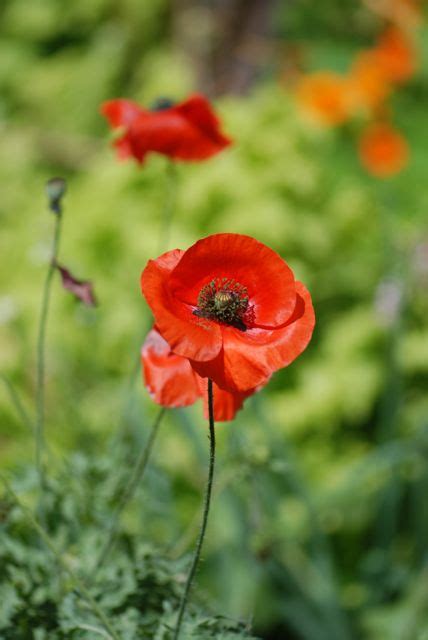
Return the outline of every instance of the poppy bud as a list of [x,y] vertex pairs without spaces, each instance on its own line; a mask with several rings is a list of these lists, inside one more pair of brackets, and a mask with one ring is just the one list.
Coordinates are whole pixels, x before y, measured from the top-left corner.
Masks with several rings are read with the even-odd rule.
[[49,203],[50,210],[57,214],[61,214],[61,201],[66,191],[67,185],[65,179],[60,177],[55,177],[46,182],[46,191]]

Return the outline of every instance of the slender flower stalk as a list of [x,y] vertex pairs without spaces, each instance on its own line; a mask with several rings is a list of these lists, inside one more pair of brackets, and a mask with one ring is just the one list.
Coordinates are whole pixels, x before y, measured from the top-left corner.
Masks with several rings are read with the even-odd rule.
[[36,465],[42,490],[45,485],[45,476],[43,462],[43,453],[45,442],[44,432],[45,414],[45,344],[47,323],[51,292],[51,286],[56,267],[62,224],[62,211],[61,200],[66,188],[65,181],[60,178],[54,178],[47,183],[47,192],[49,200],[49,206],[55,217],[55,226],[50,261],[44,284],[37,341],[37,371],[36,394],[36,416],[35,433]]
[[178,640],[182,622],[188,601],[190,591],[199,561],[207,525],[212,491],[215,457],[215,440],[214,417],[213,386],[211,379],[208,379],[208,386],[209,429],[210,451],[209,469],[205,495],[202,521],[199,535],[194,555],[181,601],[176,626],[174,632],[173,640]]
[[38,521],[30,509],[23,504],[4,476],[0,473],[0,478],[6,490],[17,505],[25,515],[46,546],[51,552],[58,564],[70,577],[81,596],[86,602],[93,613],[99,620],[108,634],[108,637],[114,640],[120,640],[120,636],[116,632],[112,624],[102,609],[90,593],[83,582],[65,560],[45,530]]
[[144,475],[155,440],[163,417],[167,408],[162,408],[158,414],[152,426],[148,440],[137,459],[127,484],[124,489],[120,498],[109,529],[106,541],[97,560],[95,567],[96,572],[104,562],[116,540],[119,528],[121,514],[128,503],[132,498]]
[[30,430],[30,431],[34,431],[34,427],[32,421],[19,396],[16,390],[13,385],[8,378],[4,375],[0,373],[0,379],[3,383],[9,395],[11,401],[16,410],[17,413],[22,421]]

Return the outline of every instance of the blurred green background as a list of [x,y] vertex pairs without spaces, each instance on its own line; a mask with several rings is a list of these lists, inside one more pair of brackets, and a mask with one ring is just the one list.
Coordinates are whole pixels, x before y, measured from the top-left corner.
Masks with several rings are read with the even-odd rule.
[[[129,393],[130,378],[150,317],[139,290],[139,275],[147,260],[157,254],[166,181],[166,159],[152,155],[143,166],[116,160],[99,106],[104,99],[123,96],[148,104],[161,95],[181,99],[198,88],[214,98],[226,132],[234,138],[235,146],[205,163],[179,165],[176,209],[168,246],[185,248],[202,236],[225,231],[250,234],[280,252],[312,293],[318,324],[310,347],[292,366],[276,374],[264,392],[251,399],[233,423],[219,425],[215,495],[203,559],[194,593],[219,613],[251,622],[254,635],[271,640],[428,640],[428,325],[427,153],[428,35],[425,25],[419,31],[420,68],[416,77],[392,97],[394,122],[407,137],[412,152],[409,166],[393,180],[376,181],[360,169],[354,145],[360,122],[336,130],[312,127],[299,113],[286,80],[296,69],[346,69],[358,48],[371,45],[382,21],[359,3],[338,1],[220,2],[113,0],[3,0],[0,7],[0,227],[0,372],[14,384],[30,414],[34,412],[37,319],[53,229],[53,216],[47,211],[43,183],[55,174],[68,178],[60,259],[78,277],[93,280],[100,306],[84,309],[55,281],[47,344],[47,438],[52,451],[50,474],[59,476],[64,464],[73,465],[81,454],[91,461],[106,460],[108,475],[125,473],[109,462],[118,441],[129,465],[134,451],[143,445],[157,411],[138,377],[134,393]],[[207,464],[206,428],[200,404],[189,409],[170,412],[161,430],[146,479],[124,517],[124,527],[131,535],[158,544],[167,558],[178,558],[193,549]],[[16,414],[5,386],[0,387],[0,465],[18,478],[34,463],[33,437]]]

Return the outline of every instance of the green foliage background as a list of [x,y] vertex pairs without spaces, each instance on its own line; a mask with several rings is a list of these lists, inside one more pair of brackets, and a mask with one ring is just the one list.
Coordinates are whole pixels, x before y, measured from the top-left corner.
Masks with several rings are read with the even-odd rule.
[[[360,122],[341,130],[317,130],[298,114],[291,95],[268,72],[245,98],[225,97],[215,103],[236,145],[206,163],[179,166],[177,204],[169,245],[185,248],[201,236],[226,231],[250,234],[280,252],[312,293],[318,321],[311,347],[291,367],[276,374],[266,390],[249,401],[233,423],[218,426],[218,462],[215,492],[203,562],[197,578],[191,637],[237,637],[247,629],[226,621],[231,617],[249,623],[257,637],[314,640],[427,640],[428,440],[428,301],[426,153],[427,38],[420,37],[422,62],[419,76],[393,98],[394,120],[407,136],[412,150],[410,166],[394,180],[379,183],[363,174],[356,157],[355,144]],[[1,4],[0,199],[0,372],[13,382],[29,412],[33,412],[37,318],[54,221],[46,208],[43,184],[53,175],[64,175],[69,181],[60,258],[77,276],[93,280],[100,305],[94,310],[82,309],[56,282],[48,332],[47,437],[51,451],[53,537],[83,575],[91,565],[112,512],[117,484],[124,481],[136,450],[142,447],[157,412],[138,378],[134,395],[128,392],[130,376],[151,319],[139,293],[139,275],[148,258],[157,255],[166,182],[166,160],[153,155],[141,169],[131,162],[119,164],[109,146],[107,127],[98,112],[101,101],[120,94],[148,104],[160,94],[182,98],[195,88],[192,66],[170,37],[171,11],[165,0],[112,2],[104,1],[6,0]],[[171,625],[189,553],[196,535],[207,462],[206,427],[200,405],[167,414],[144,483],[124,514],[122,537],[97,587],[97,595],[116,619],[124,637],[163,637],[162,625],[150,627],[154,615]],[[57,590],[54,573],[27,522],[4,498],[2,505],[0,596],[0,638],[88,638],[93,632],[73,629],[77,605],[69,584]],[[346,65],[352,51],[370,38],[376,23],[349,4],[333,2],[319,23],[303,1],[277,21],[287,36],[307,44],[307,63]],[[0,460],[26,504],[34,504],[33,440],[11,405],[6,387],[0,391]],[[30,602],[57,602],[62,630],[34,631],[35,623],[11,632],[10,620]],[[159,610],[150,604],[143,620],[126,598],[132,593],[141,604],[166,583]],[[149,563],[155,563],[156,586],[145,589]],[[224,615],[226,622],[204,621],[202,610]],[[99,585],[120,584],[117,602]],[[393,310],[396,293],[401,293],[401,306]],[[356,28],[351,35],[344,14]]]

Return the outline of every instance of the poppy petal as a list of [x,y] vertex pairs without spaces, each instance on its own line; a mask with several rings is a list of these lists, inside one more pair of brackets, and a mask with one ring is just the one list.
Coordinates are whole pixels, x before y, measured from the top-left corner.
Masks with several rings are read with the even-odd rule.
[[128,127],[145,111],[136,103],[132,101],[124,99],[115,99],[113,100],[107,101],[102,104],[100,109],[101,113],[105,116],[110,124],[113,128]]
[[212,142],[220,148],[230,145],[232,140],[220,132],[220,122],[213,110],[209,102],[203,95],[197,94],[191,96],[185,101],[174,107],[175,111],[179,113],[206,136],[212,140]]
[[189,305],[197,306],[198,296],[203,286],[216,278],[224,278],[236,281],[247,288],[250,306],[254,319],[253,326],[274,327],[282,324],[292,315],[296,302],[295,283],[293,273],[285,262],[277,253],[251,237],[238,234],[214,234],[197,242],[185,252],[177,267],[173,270],[169,283],[170,290],[175,298]]
[[296,283],[298,301],[293,315],[283,327],[268,332],[259,330],[249,331],[244,340],[241,332],[234,330],[224,334],[225,368],[234,387],[238,390],[242,390],[262,384],[268,372],[272,372],[287,366],[303,352],[311,339],[315,323],[314,311],[309,293],[301,283]]
[[302,283],[296,282],[297,297],[298,301],[292,316],[281,328],[270,330],[254,329],[244,332],[228,327],[223,332],[223,349],[217,357],[209,362],[191,362],[192,367],[201,377],[209,377],[223,389],[235,392],[244,392],[266,383],[273,372],[288,365],[302,353],[310,341],[315,323],[315,317],[310,295]]
[[221,331],[219,325],[200,318],[194,315],[191,307],[172,296],[169,287],[169,276],[174,267],[180,261],[183,251],[175,250],[162,255],[156,260],[149,261],[141,276],[141,286],[143,294],[152,310],[159,331],[175,353],[182,356],[198,360],[211,360],[217,355],[221,348]]
[[197,376],[192,369],[187,359],[172,354],[168,344],[154,328],[149,333],[143,345],[141,353],[145,384],[151,396],[156,403],[168,407],[181,407],[193,404],[201,395],[200,388],[197,382]]
[[[229,421],[233,419],[238,411],[243,407],[244,400],[253,392],[245,394],[233,393],[220,389],[214,382],[213,387],[213,398],[214,418],[216,422]],[[207,380],[197,376],[198,385],[200,390],[200,394],[203,399],[204,413],[204,417],[208,419],[209,417],[208,397],[207,388]]]
[[201,160],[209,157],[221,151],[225,144],[213,139],[178,112],[173,108],[161,111],[142,113],[132,124],[129,131],[136,159],[147,153],[153,151],[160,153],[177,160]]

